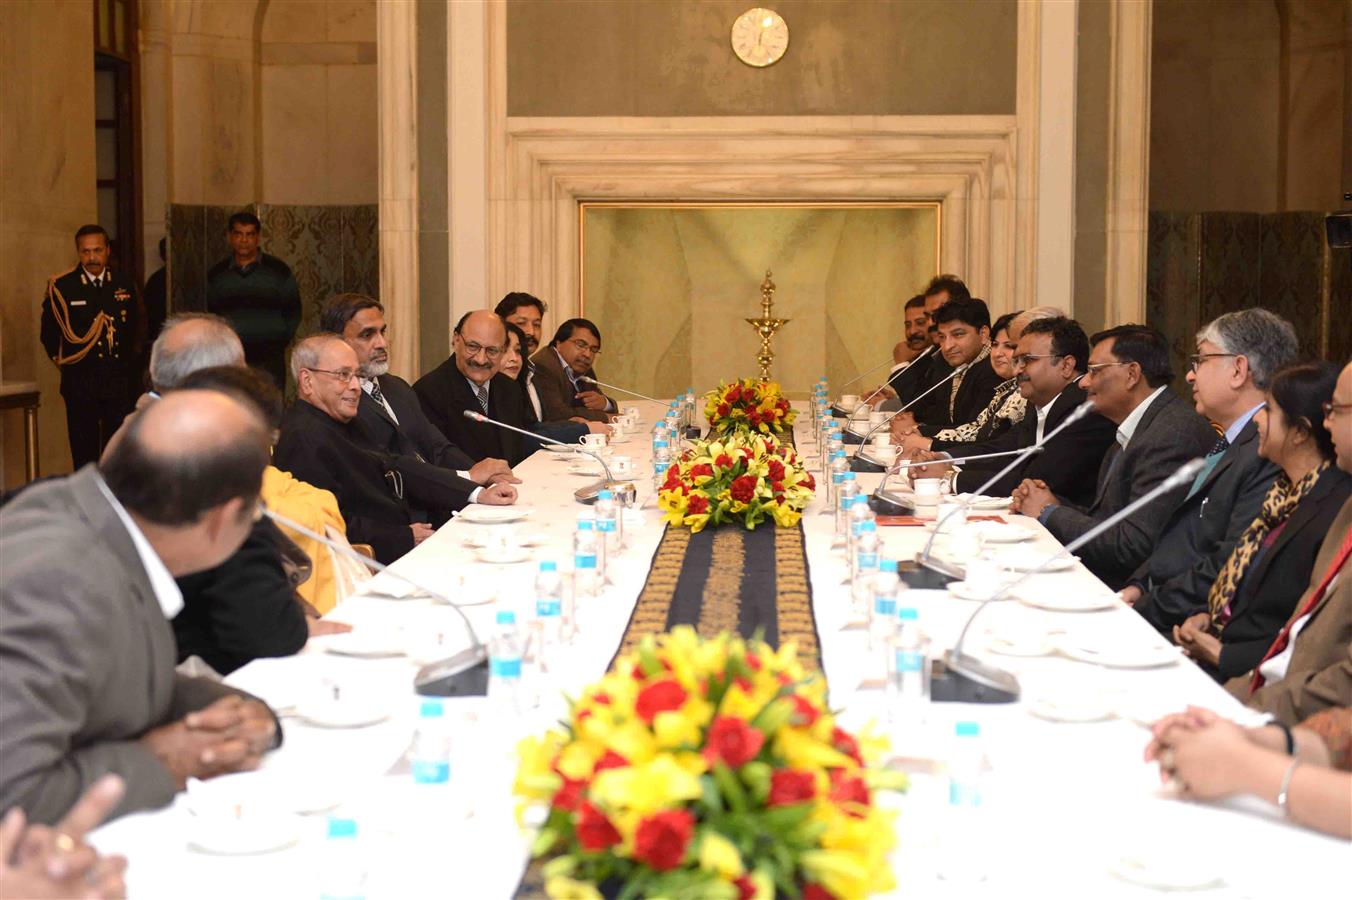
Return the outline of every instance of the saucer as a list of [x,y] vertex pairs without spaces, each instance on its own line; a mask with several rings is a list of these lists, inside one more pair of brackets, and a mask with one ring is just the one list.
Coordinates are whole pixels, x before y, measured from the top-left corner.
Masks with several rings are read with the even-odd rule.
[[1086,594],[1072,593],[1056,593],[1027,596],[1021,594],[1015,598],[1027,606],[1057,612],[1088,612],[1112,609],[1119,605],[1117,595],[1105,593]]
[[1018,572],[1031,572],[1038,569],[1044,572],[1054,572],[1063,571],[1073,568],[1078,561],[1078,557],[1063,555],[1047,562],[1049,554],[1041,553],[1030,553],[1025,550],[1009,547],[992,554],[993,561],[1002,568]]
[[308,725],[322,728],[339,729],[360,728],[383,722],[389,718],[389,713],[384,705],[358,700],[347,700],[335,701],[325,698],[301,704],[296,708],[296,717]]
[[1154,644],[1143,647],[1121,646],[1098,647],[1093,639],[1067,637],[1060,640],[1058,648],[1062,654],[1072,659],[1109,668],[1136,669],[1157,668],[1177,664],[1183,657],[1181,651],[1174,646]]
[[475,504],[471,504],[457,512],[456,517],[470,523],[485,524],[512,522],[527,518],[533,513],[533,508],[525,506],[494,506]]
[[300,821],[296,816],[288,814],[259,812],[236,817],[226,814],[190,818],[187,843],[190,850],[211,854],[229,856],[255,855],[274,852],[294,846],[300,840]]
[[1223,878],[1217,871],[1214,857],[1193,853],[1181,847],[1176,850],[1163,850],[1154,852],[1124,854],[1109,865],[1109,872],[1118,878],[1132,884],[1158,890],[1194,891],[1222,887],[1225,883]]
[[979,522],[968,523],[966,527],[979,536],[984,543],[1002,543],[1009,544],[1022,542],[1030,539],[1034,536],[1032,531],[1022,525],[1011,522],[1004,523],[983,521]]
[[531,548],[523,546],[513,547],[484,547],[476,550],[475,555],[479,561],[492,564],[513,564],[527,561],[533,556]]
[[975,588],[966,581],[955,581],[949,583],[946,588],[950,595],[961,600],[980,602],[987,600],[1002,589],[999,584],[982,588]]
[[549,452],[561,455],[568,455],[576,453],[581,449],[580,445],[574,444],[568,444],[564,445],[547,443],[542,443],[543,449]]
[[955,499],[963,503],[968,510],[989,511],[998,511],[1008,509],[1012,503],[1012,497],[993,497],[968,493],[957,494]]
[[398,644],[396,635],[375,633],[359,629],[351,632],[329,636],[321,638],[323,648],[326,652],[337,655],[371,659],[396,657],[404,655],[404,649]]
[[1115,716],[1114,708],[1101,697],[1086,694],[1077,696],[1051,697],[1041,697],[1031,700],[1027,705],[1027,709],[1030,714],[1048,721],[1060,723],[1087,723],[1104,721]]

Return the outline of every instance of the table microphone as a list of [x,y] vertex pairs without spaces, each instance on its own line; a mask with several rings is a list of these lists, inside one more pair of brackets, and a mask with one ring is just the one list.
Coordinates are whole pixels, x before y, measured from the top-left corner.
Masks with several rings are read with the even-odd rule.
[[[884,490],[887,481],[894,475],[905,469],[931,465],[951,465],[989,458],[997,458],[1020,454],[1027,455],[1029,451],[1025,449],[974,455],[955,459],[916,461],[899,463],[889,468],[871,496],[869,503],[876,513],[887,515],[900,515],[909,514],[907,506],[897,494],[887,495]],[[1044,448],[1036,445],[1031,452],[1042,452]]]
[[[937,345],[932,343],[914,359],[901,365],[897,370],[898,373],[907,369],[924,359],[937,349]],[[885,366],[893,364],[891,360],[863,372],[839,386],[838,391]],[[848,413],[839,407],[837,402],[832,407],[833,412],[838,411],[841,417],[848,416]],[[885,384],[877,389],[874,393],[869,395],[870,398],[880,392]],[[889,376],[889,380],[894,376]]]
[[415,675],[414,684],[417,693],[428,696],[483,696],[487,694],[488,676],[488,653],[468,617],[460,606],[442,593],[431,589],[373,559],[356,552],[351,546],[330,539],[264,506],[262,513],[280,525],[299,533],[326,546],[340,555],[364,566],[402,581],[452,608],[462,620],[472,643],[470,647],[460,651],[447,658],[424,665]]
[[1039,564],[1003,586],[975,609],[969,617],[952,649],[945,654],[942,672],[935,672],[932,684],[932,699],[941,702],[1011,702],[1019,698],[1018,679],[1011,673],[985,663],[963,652],[964,641],[975,619],[991,603],[1005,599],[1013,589],[1034,575],[1042,572],[1059,559],[1073,552],[1164,494],[1190,483],[1204,464],[1204,460],[1199,457],[1186,462],[1156,487],[1047,557]]
[[605,475],[605,480],[575,492],[575,497],[581,502],[588,502],[595,499],[600,490],[607,488],[619,492],[626,503],[636,491],[632,483],[616,481],[603,456],[598,452],[579,444],[570,444],[551,438],[490,418],[483,414],[467,408],[461,413],[464,417],[476,422],[492,425],[516,432],[539,441],[565,447],[575,452],[590,456],[599,463]]
[[[1015,459],[972,492],[973,496],[979,496],[1035,452],[1041,452],[1043,446],[1054,437],[1085,416],[1095,408],[1092,400],[1085,400],[1070,413],[1057,427],[1027,448]],[[942,527],[948,519],[960,511],[965,512],[969,505],[960,501],[959,507],[950,511],[937,523],[917,561],[922,566],[930,566],[933,544]],[[943,574],[953,574],[947,571]]]
[[578,381],[584,381],[602,387],[610,389],[656,403],[663,404],[661,400],[632,390],[616,386],[602,382],[590,376],[581,375],[576,377]]
[[[842,434],[842,438],[845,443],[865,445],[873,435],[899,414],[906,411],[917,402],[932,392],[964,372],[972,366],[975,362],[968,362],[955,367],[949,374],[899,409],[891,413],[881,422],[874,426],[857,441],[848,440],[856,434],[847,427]],[[855,469],[852,460],[851,471],[860,471],[860,469]]]

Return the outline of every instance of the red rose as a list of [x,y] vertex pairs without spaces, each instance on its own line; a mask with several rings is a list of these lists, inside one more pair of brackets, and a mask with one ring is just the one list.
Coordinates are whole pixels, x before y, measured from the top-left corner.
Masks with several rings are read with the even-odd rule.
[[578,840],[583,849],[589,852],[601,852],[621,842],[621,836],[605,815],[589,802],[583,801],[580,805],[575,828]]
[[815,777],[813,773],[788,769],[773,771],[771,777],[771,785],[767,805],[773,807],[793,804],[810,800],[815,796]]
[[771,487],[772,490],[776,495],[777,500],[781,494],[782,495],[784,488],[782,481],[776,480],[772,482]]
[[673,810],[653,814],[640,822],[635,835],[634,858],[657,871],[667,871],[680,865],[684,859],[694,827],[694,816],[686,810]]
[[720,759],[730,767],[735,768],[748,762],[756,757],[764,743],[764,734],[759,730],[751,727],[743,720],[733,717],[718,716],[713,720],[707,735],[703,755],[710,764]]
[[743,475],[733,480],[730,486],[730,492],[733,499],[748,504],[755,496],[757,481],[755,477],[748,475]]
[[818,720],[820,713],[812,703],[796,693],[792,698],[794,705],[793,724],[803,727],[810,727]]
[[660,712],[677,710],[686,702],[688,694],[675,680],[666,679],[650,685],[641,690],[636,699],[635,707],[637,715],[647,724],[651,724],[656,714]]
[[777,459],[772,458],[768,462],[768,474],[772,482],[783,482],[786,472],[784,464]]
[[853,736],[837,727],[833,732],[831,742],[835,749],[851,758],[858,764],[862,766],[863,762],[858,743]]
[[738,888],[738,900],[752,900],[756,894],[756,888],[749,876],[743,875],[733,882],[734,886]]
[[726,393],[725,398],[728,403],[735,403],[740,401],[742,397],[742,392],[740,386],[734,385]]
[[691,478],[701,475],[713,477],[714,473],[713,466],[708,463],[702,463],[692,467],[690,471]]
[[761,417],[757,412],[753,412],[748,415],[748,422],[754,427],[758,427],[761,423]]
[[[868,806],[870,802],[870,795],[866,784],[861,777],[853,775],[846,775],[843,770],[835,769],[831,771],[832,786],[830,793],[830,799],[839,804]],[[847,814],[857,817],[862,818],[863,813],[855,809],[846,808]]]
[[581,800],[587,782],[580,780],[574,780],[564,777],[562,786],[556,793],[552,801],[552,807],[570,812],[576,811]]
[[691,515],[698,515],[706,513],[709,508],[709,501],[703,494],[691,494],[688,500],[687,509],[687,513]]
[[628,767],[630,764],[628,760],[613,751],[607,750],[603,756],[596,763],[593,770],[593,774],[609,769]]
[[781,412],[785,413],[789,410],[790,406],[789,402],[785,399],[780,399],[776,405],[777,409]]
[[734,462],[731,456],[726,453],[723,453],[714,459],[714,466],[720,469],[732,468]]
[[802,893],[802,900],[838,900],[833,894],[820,885],[813,883],[804,883]]
[[815,478],[809,473],[804,473],[806,478],[805,485],[807,489],[815,491]]
[[728,417],[731,408],[728,403],[722,403],[717,408],[716,414],[720,417]]

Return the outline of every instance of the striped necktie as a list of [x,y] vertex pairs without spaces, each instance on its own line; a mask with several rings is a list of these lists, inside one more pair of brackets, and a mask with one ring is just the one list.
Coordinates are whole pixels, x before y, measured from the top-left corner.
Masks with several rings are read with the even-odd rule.
[[489,404],[488,391],[486,387],[482,385],[475,385],[475,392],[483,414],[488,415]]
[[1230,445],[1229,440],[1222,434],[1204,459],[1204,464],[1197,474],[1185,500],[1189,499],[1197,493],[1210,475]]
[[382,406],[388,406],[381,391],[377,380],[373,378],[370,382],[371,388],[369,394],[373,400]]

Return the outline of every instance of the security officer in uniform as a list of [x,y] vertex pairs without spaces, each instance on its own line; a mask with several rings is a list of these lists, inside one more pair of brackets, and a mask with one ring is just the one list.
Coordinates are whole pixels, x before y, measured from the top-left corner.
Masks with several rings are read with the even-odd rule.
[[140,299],[134,281],[125,274],[108,268],[110,248],[108,234],[100,225],[85,225],[76,232],[75,243],[80,264],[69,273],[51,278],[42,304],[41,339],[45,351],[61,370],[60,390],[65,403],[71,453],[75,469],[98,460],[106,443],[131,409],[144,326]]

